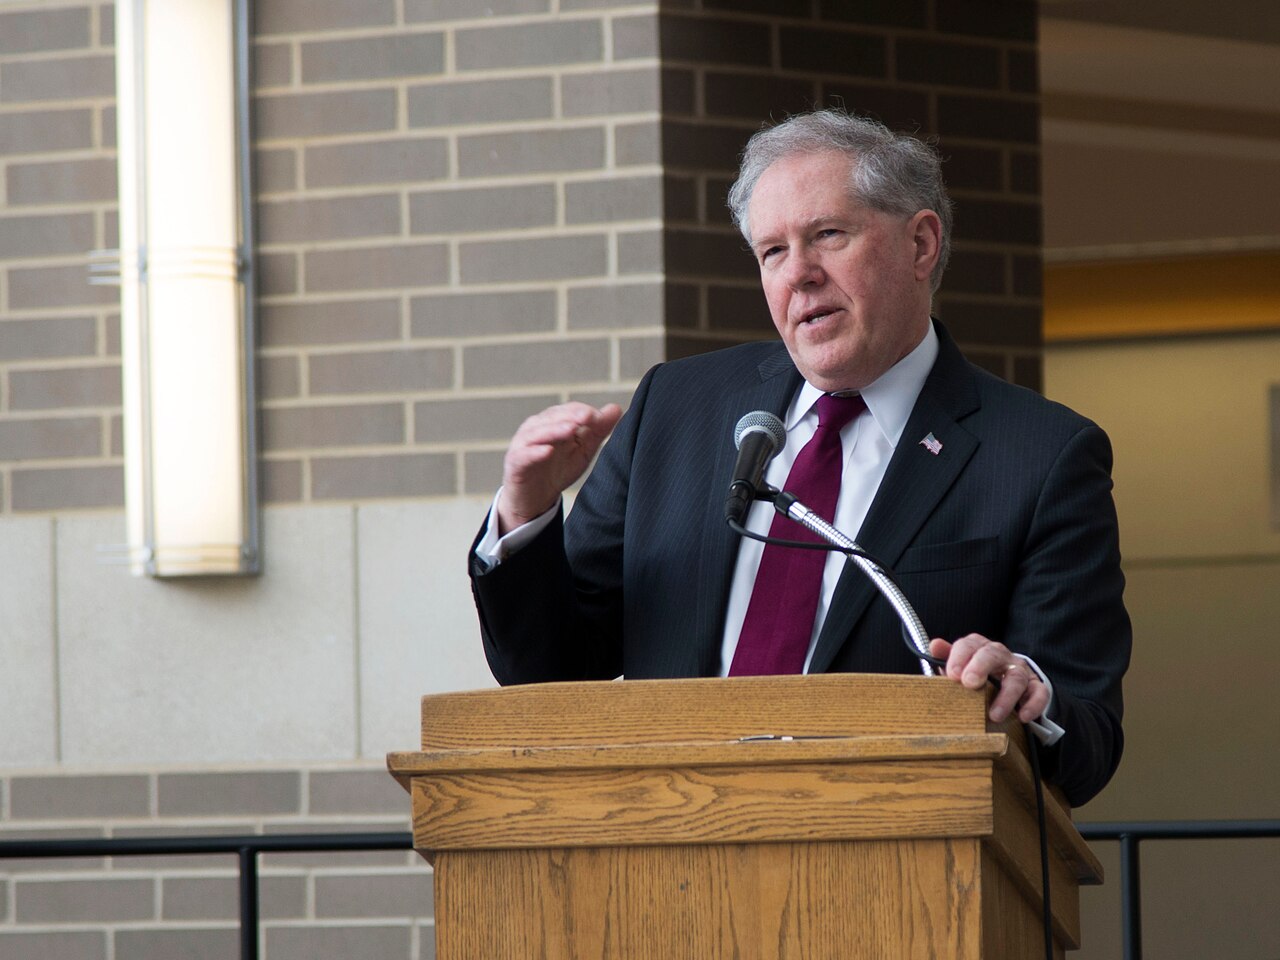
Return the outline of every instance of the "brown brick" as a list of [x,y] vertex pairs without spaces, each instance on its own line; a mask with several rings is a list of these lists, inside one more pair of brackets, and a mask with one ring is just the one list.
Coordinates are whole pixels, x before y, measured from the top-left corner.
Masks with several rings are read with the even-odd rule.
[[673,229],[665,233],[665,254],[668,273],[682,276],[710,276],[751,281],[758,280],[758,271],[740,235],[736,233]]
[[718,169],[736,172],[740,153],[746,141],[759,123],[741,127],[730,127],[707,124],[703,122],[663,121],[662,126],[662,158],[668,165],[705,170]]
[[707,291],[708,328],[714,331],[738,331],[760,336],[771,336],[775,330],[766,301],[759,286],[737,287],[710,285]]
[[404,408],[400,403],[362,404],[269,408],[263,411],[262,443],[264,451],[403,443],[405,435]]
[[617,115],[629,113],[657,111],[662,104],[658,70],[655,66],[639,69],[564,75],[561,79],[562,108],[565,116]]
[[1006,60],[1007,88],[1013,92],[1035,94],[1040,91],[1038,58],[1035,50],[1007,49],[1005,52]]
[[568,327],[578,330],[662,326],[665,318],[663,284],[658,282],[577,287],[570,289],[568,295]]
[[1037,35],[1037,4],[1019,0],[948,0],[936,5],[936,26],[941,32],[1035,42]]
[[602,339],[564,340],[534,343],[482,345],[464,348],[463,359],[464,385],[468,387],[488,387],[530,384],[537,385],[610,379],[609,342]]
[[308,362],[310,392],[314,395],[407,392],[449,388],[453,379],[453,351],[449,349],[401,348],[396,349],[339,354],[320,354],[311,356]]
[[293,191],[298,188],[297,153],[293,148],[255,151],[253,159],[253,178],[255,193],[259,196],[272,193]]
[[492,496],[502,482],[504,453],[501,449],[491,451],[466,451],[463,456],[463,465],[465,477],[464,490],[465,494]]
[[1013,361],[1012,382],[1038,392],[1043,392],[1043,363],[1040,356],[1014,356]]
[[299,502],[302,498],[302,465],[300,460],[274,460],[261,459],[258,464],[260,493],[263,501],[269,503],[290,503]]
[[551,290],[531,290],[438,295],[415,297],[410,301],[412,337],[420,338],[486,336],[494,334],[551,331],[556,325],[556,296]]
[[826,25],[820,28],[798,27],[782,27],[779,32],[780,62],[783,69],[814,73],[868,77],[886,77],[888,60],[885,39],[880,35],[844,30]]
[[285,295],[296,292],[298,288],[298,256],[294,253],[274,253],[258,251],[253,258],[256,275],[256,288],[259,296]]
[[306,287],[310,291],[343,291],[364,289],[385,290],[389,288],[431,286],[448,280],[448,249],[444,244],[428,243],[412,245],[315,251],[305,254]]
[[664,231],[655,228],[651,230],[620,232],[617,238],[618,273],[623,275],[661,272],[664,264]]
[[80,160],[53,161],[28,164],[12,164],[8,167],[6,182],[6,195],[10,205],[61,203],[114,200],[117,192],[115,160],[106,158],[92,158]]
[[1004,254],[988,251],[954,250],[943,281],[947,293],[1001,294],[1005,292],[1005,268],[1006,258]]
[[252,76],[254,90],[282,86],[288,86],[292,83],[293,65],[293,54],[292,45],[287,43],[259,43],[254,44]]
[[410,194],[410,229],[413,234],[457,234],[490,230],[554,225],[556,218],[556,189],[550,182],[509,187],[491,187],[422,192]]
[[999,191],[1003,189],[1003,179],[1001,153],[999,149],[970,146],[957,146],[949,143],[941,146],[940,151],[943,158],[943,174],[950,191],[969,189],[988,191]]
[[225,773],[162,773],[157,776],[158,800],[158,815],[163,816],[231,816],[277,814],[293,814],[301,812],[301,791],[300,774],[293,772],[255,772]]
[[305,180],[308,187],[323,187],[436,180],[447,176],[449,171],[449,144],[444,138],[401,138],[397,139],[343,144],[308,146],[304,152]]
[[89,10],[85,8],[73,8],[0,13],[0,55],[4,55],[80,48],[89,46]]
[[309,241],[317,242],[365,237],[396,235],[401,232],[399,197],[392,193],[364,196],[348,196],[262,202],[257,207],[258,236],[263,244]]
[[648,370],[665,359],[665,336],[660,334],[653,336],[621,339],[619,343],[619,376],[623,379],[638,379]]
[[411,127],[427,127],[476,122],[505,122],[549,118],[553,115],[553,82],[549,76],[530,76],[514,78],[457,82],[444,82],[412,86],[408,90],[408,122]]
[[316,3],[312,0],[273,0],[268,3],[258,3],[253,6],[253,35],[282,33],[309,32],[390,25],[395,22],[395,0],[362,0],[358,3]]
[[0,929],[0,955],[10,960],[107,960],[107,931],[54,931],[33,933]]
[[456,30],[454,35],[455,61],[458,70],[491,69],[496,64],[511,67],[558,65],[601,60],[603,56],[603,25],[598,19],[536,21],[512,26],[502,25]]
[[414,441],[421,443],[468,442],[487,440],[500,441],[509,439],[524,420],[536,413],[559,402],[559,396],[551,393],[525,397],[475,397],[459,400],[435,400],[416,403],[414,407]]
[[980,301],[944,297],[940,299],[938,314],[959,343],[986,346],[1015,347],[1038,347],[1042,345],[1042,317],[1040,307],[989,300]]
[[929,93],[881,84],[863,83],[841,79],[823,80],[823,105],[843,107],[861,115],[871,116],[895,130],[916,130],[928,127],[931,115]]
[[459,175],[463,177],[496,176],[602,168],[604,164],[604,130],[598,127],[567,129],[547,129],[458,137]]
[[858,0],[855,4],[845,0],[819,0],[819,18],[853,22],[869,26],[896,26],[922,29],[928,26],[928,0]]
[[569,224],[611,222],[660,218],[663,212],[663,182],[661,177],[652,175],[569,182],[565,186],[565,220]]
[[656,15],[647,13],[641,15],[614,18],[612,26],[613,46],[613,57],[615,61],[654,58],[659,55],[659,34],[658,19]]
[[255,98],[253,109],[255,139],[294,138],[392,130],[396,127],[396,92],[390,89],[362,89],[356,90],[270,95]]
[[84,880],[60,879],[52,881],[19,881],[14,884],[15,917],[19,923],[49,923],[68,924],[109,921],[122,922],[148,920],[154,917],[154,882],[150,879],[102,879]]
[[71,418],[28,420],[0,420],[0,450],[6,460],[36,460],[66,457],[92,457],[101,454],[102,423],[98,418],[77,417]]
[[[732,63],[759,67],[772,65],[770,27],[766,23],[722,19],[704,16],[698,17],[664,16],[660,24],[662,58],[667,61],[690,61],[699,65]],[[815,39],[823,48],[830,43],[829,34],[815,31]],[[856,41],[851,41],[845,52],[848,57],[856,56]]]
[[550,9],[548,0],[485,0],[483,7],[478,9],[475,0],[405,0],[405,19],[410,22],[472,19],[482,17],[497,17],[546,12]]
[[775,75],[712,72],[708,70],[704,79],[704,97],[707,114],[715,116],[741,117],[757,121],[763,117],[782,118],[790,114],[812,109],[817,99],[816,85],[812,80],[783,78]]
[[345,876],[317,876],[315,883],[315,911],[318,919],[344,918],[428,917],[433,913],[433,895],[432,874],[423,870],[382,875],[363,873]]
[[399,815],[405,812],[406,793],[382,768],[366,770],[313,771],[308,774],[308,812],[313,815],[354,814],[380,814]]
[[93,144],[93,115],[91,110],[78,108],[61,110],[42,109],[29,112],[0,113],[0,154],[9,155],[90,148]]
[[671,67],[664,67],[661,72],[661,101],[664,113],[668,115],[679,114],[692,115],[697,108],[695,71]]
[[46,370],[15,370],[10,372],[10,408],[17,410],[118,406],[121,402],[121,371],[119,365],[61,368]]
[[9,62],[0,65],[0,102],[10,103],[112,97],[115,90],[115,68],[113,56],[89,56]]
[[924,84],[997,89],[1002,85],[1001,50],[994,46],[969,43],[945,42],[900,38],[896,44],[896,73],[899,80]]
[[394,340],[400,337],[400,306],[398,301],[389,299],[308,303],[264,304],[259,313],[260,343],[266,347]]
[[440,33],[418,33],[377,36],[347,37],[340,40],[303,43],[301,47],[301,74],[303,83],[326,83],[439,73],[444,69],[444,36]]
[[[695,178],[669,175],[663,178],[663,211],[668,223],[683,221],[694,223],[699,222],[698,191],[699,181]],[[709,210],[713,220],[721,217],[723,206],[722,202],[716,202]],[[723,194],[727,198],[727,185]]]
[[456,461],[454,454],[419,454],[332,458],[314,458],[311,469],[312,499],[358,499],[384,497],[410,497],[451,495],[457,492]]
[[233,927],[207,928],[188,927],[181,929],[133,929],[125,928],[114,931],[115,957],[133,960],[163,960],[180,957],[184,960],[223,960],[239,955],[239,931]]
[[1027,151],[1012,150],[1010,154],[1010,189],[1014,192],[1039,197],[1041,186],[1041,163],[1039,154]]
[[956,238],[1031,245],[1039,245],[1041,238],[1041,211],[1039,203],[973,199],[959,196],[956,200]]
[[938,94],[937,101],[938,131],[944,137],[962,137],[1034,144],[1039,142],[1039,107],[1037,102],[1004,98]]
[[[408,923],[399,925],[377,925],[302,927],[281,926],[268,928],[265,933],[266,955],[276,960],[312,960],[319,957],[388,958],[409,956],[411,931]],[[173,956],[190,956],[179,952]]]
[[464,284],[559,279],[604,275],[607,267],[607,244],[604,235],[581,235],[464,243],[459,245],[461,279]]
[[1039,298],[1043,294],[1043,263],[1040,255],[1016,255],[1012,257],[1013,277],[1013,292],[1015,296]]
[[97,323],[93,317],[48,317],[29,320],[9,320],[0,322],[0,360],[89,356],[95,355],[97,347]]
[[256,388],[258,397],[266,399],[278,399],[296,397],[300,394],[301,386],[300,360],[292,356],[268,357],[258,356],[256,364]]
[[62,509],[123,507],[123,472],[120,466],[95,466],[36,469],[14,469],[12,473],[12,504],[15,511],[44,511]]
[[40,819],[45,820],[68,819],[102,820],[123,817],[142,817],[150,813],[149,777],[139,775],[91,775],[74,777],[58,776],[14,776],[10,782],[10,813],[13,819]]

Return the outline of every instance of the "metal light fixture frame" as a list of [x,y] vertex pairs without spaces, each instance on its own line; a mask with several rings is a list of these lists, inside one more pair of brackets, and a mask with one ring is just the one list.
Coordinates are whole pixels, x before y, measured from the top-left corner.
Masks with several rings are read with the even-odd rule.
[[116,5],[122,366],[124,382],[125,487],[128,533],[127,561],[135,574],[162,577],[248,575],[261,572],[254,362],[254,271],[249,106],[249,0],[117,0]]

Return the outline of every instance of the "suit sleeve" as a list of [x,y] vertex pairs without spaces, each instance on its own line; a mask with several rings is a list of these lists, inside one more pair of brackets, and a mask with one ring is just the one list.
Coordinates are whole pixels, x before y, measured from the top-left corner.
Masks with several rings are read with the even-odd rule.
[[1090,423],[1069,439],[1048,472],[1031,521],[1011,601],[1006,642],[1011,649],[1029,654],[1054,682],[1055,698],[1051,716],[1067,730],[1063,738],[1045,752],[1046,776],[1060,786],[1073,806],[1080,806],[1099,792],[1116,770],[1123,748],[1121,679],[1129,663],[1132,637],[1130,622],[1123,603],[1124,576],[1121,572],[1117,522],[1112,495],[1110,443],[1102,430]]

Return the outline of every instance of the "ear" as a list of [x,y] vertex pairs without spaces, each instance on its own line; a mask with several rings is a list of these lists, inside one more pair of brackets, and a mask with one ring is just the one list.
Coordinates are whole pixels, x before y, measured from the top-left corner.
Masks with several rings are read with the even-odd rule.
[[928,281],[940,255],[942,226],[938,216],[933,210],[925,209],[916,213],[911,219],[908,226],[910,236],[914,245],[914,266],[915,276],[918,281]]

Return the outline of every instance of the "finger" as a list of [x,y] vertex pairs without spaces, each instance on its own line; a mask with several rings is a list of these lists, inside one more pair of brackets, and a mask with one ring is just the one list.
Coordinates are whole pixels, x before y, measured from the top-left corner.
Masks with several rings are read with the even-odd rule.
[[999,688],[990,705],[988,715],[993,722],[1002,722],[1009,716],[1028,693],[1034,681],[1031,671],[1019,661],[1005,667],[998,675]]

